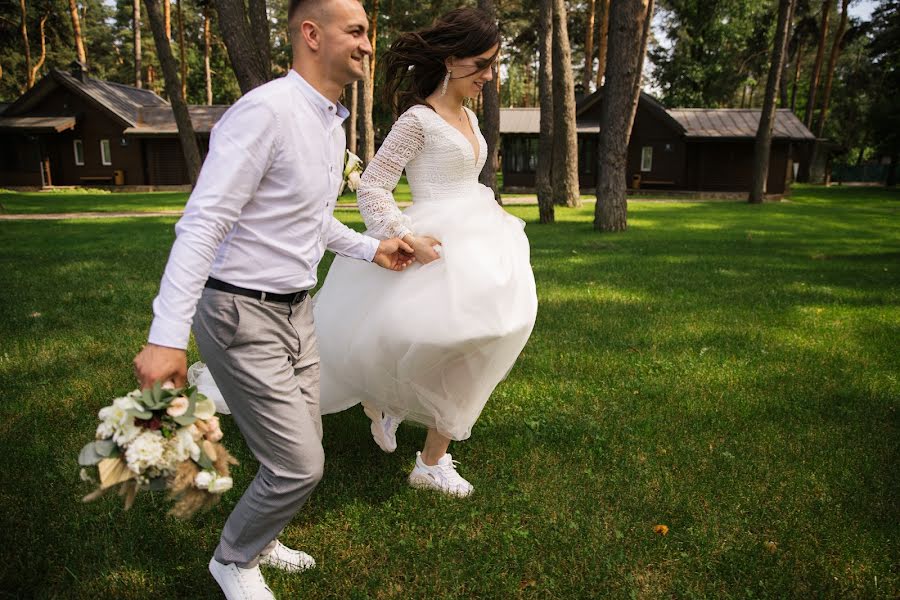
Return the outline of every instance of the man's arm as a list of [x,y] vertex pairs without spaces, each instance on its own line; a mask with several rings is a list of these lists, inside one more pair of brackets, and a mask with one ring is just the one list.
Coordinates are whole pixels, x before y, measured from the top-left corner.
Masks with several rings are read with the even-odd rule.
[[245,101],[234,105],[213,130],[208,154],[193,192],[176,227],[176,236],[161,283],[159,293],[153,303],[154,316],[148,338],[148,344],[134,360],[135,371],[142,387],[148,387],[158,380],[172,380],[177,386],[184,383],[186,368],[185,352],[196,307],[220,244],[236,222],[245,204],[251,200],[263,176],[270,166],[277,142],[275,135],[279,130],[276,117],[268,107],[257,102]]

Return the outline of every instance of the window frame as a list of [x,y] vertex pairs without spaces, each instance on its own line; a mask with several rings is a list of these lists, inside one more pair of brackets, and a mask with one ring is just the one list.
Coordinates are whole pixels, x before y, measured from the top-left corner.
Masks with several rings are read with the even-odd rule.
[[84,147],[83,140],[79,139],[73,139],[73,149],[74,161],[76,166],[85,166],[84,153]]
[[104,166],[112,166],[111,148],[111,144],[109,139],[101,139],[100,142],[100,146],[101,164]]
[[653,148],[652,144],[647,146],[643,146],[641,150],[641,172],[645,173],[652,171],[653,156]]

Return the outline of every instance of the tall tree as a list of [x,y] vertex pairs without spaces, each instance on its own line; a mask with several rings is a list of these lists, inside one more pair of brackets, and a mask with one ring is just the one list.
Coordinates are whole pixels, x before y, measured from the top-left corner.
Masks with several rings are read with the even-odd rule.
[[142,88],[142,60],[141,37],[141,27],[142,23],[141,16],[141,0],[133,0],[133,14],[132,18],[134,63],[134,85],[138,88]]
[[[185,99],[187,96],[187,86],[188,66],[186,56],[186,52],[184,32],[184,17],[182,4],[182,0],[176,0],[176,7],[178,27],[178,39],[180,62],[180,74],[182,95]],[[165,4],[169,4],[169,0],[162,0]]]
[[211,40],[212,42],[210,17],[211,7],[209,2],[205,2],[203,6],[204,45],[204,70],[206,98],[206,105],[213,105],[212,75],[211,64]]
[[375,153],[373,113],[374,100],[373,95],[373,85],[370,68],[370,58],[367,54],[363,59],[363,78],[359,84],[361,89],[359,111],[359,120],[360,134],[358,142],[360,152],[359,157],[367,164],[371,161]]
[[554,202],[560,205],[576,207],[581,205],[578,175],[578,145],[576,123],[574,80],[571,65],[571,50],[567,26],[568,17],[565,0],[553,0],[553,38],[552,51],[554,124],[553,129],[553,162],[552,171]]
[[538,156],[536,170],[536,188],[538,199],[540,223],[553,223],[555,219],[552,178],[553,138],[553,112],[552,70],[553,4],[554,0],[540,0],[539,35],[539,91],[540,113],[540,131],[538,145]]
[[783,68],[785,51],[788,39],[790,14],[794,0],[779,0],[776,34],[773,39],[770,64],[766,87],[765,96],[756,135],[751,187],[748,199],[749,203],[761,203],[765,195],[776,106],[776,97]]
[[69,0],[69,9],[72,22],[73,34],[76,52],[76,57],[78,61],[85,65],[87,64],[87,55],[86,55],[78,9],[77,5],[75,0]]
[[172,37],[171,32],[171,0],[162,0],[163,14],[165,32],[166,38],[171,41]]
[[600,117],[600,133],[598,147],[598,166],[597,201],[595,206],[594,229],[607,232],[624,231],[627,227],[626,174],[628,145],[640,88],[641,72],[652,20],[653,0],[618,0],[610,5],[609,53],[608,68]]
[[597,0],[600,16],[597,20],[598,25],[597,34],[598,62],[598,67],[596,75],[596,90],[602,87],[606,69],[608,45],[609,19],[610,0]]
[[20,11],[21,15],[20,28],[20,34],[22,38],[25,60],[26,82],[26,89],[30,89],[34,84],[34,78],[32,74],[32,61],[29,38],[28,37],[28,15],[27,6],[25,0],[20,0]]
[[168,39],[165,34],[164,24],[157,0],[144,0],[160,63],[163,73],[165,87],[174,115],[189,177],[192,185],[196,183],[202,162],[196,136],[193,127],[186,102],[181,92],[177,65],[173,55]]
[[[486,141],[487,151],[487,157],[479,177],[480,182],[491,189],[498,204],[502,203],[497,183],[496,176],[499,166],[500,116],[500,107],[499,90],[496,84],[499,80],[499,72],[494,70],[497,80],[483,87],[482,94],[482,124],[481,129]],[[478,0],[478,6],[490,15],[491,19],[495,21],[497,15],[494,0]]]
[[823,0],[821,7],[820,25],[819,27],[816,57],[810,78],[807,101],[805,110],[804,123],[808,128],[812,128],[812,123],[820,77],[826,43],[829,24],[829,18],[831,7],[833,0]]
[[[222,36],[224,40],[232,66],[243,94],[269,81],[272,75],[269,61],[267,60],[270,50],[268,37],[262,40],[258,15],[251,18],[256,19],[257,27],[251,29],[243,0],[215,0],[215,4]],[[259,12],[258,5],[261,0],[251,0],[251,15],[255,15]]]
[[794,13],[796,8],[796,1],[791,3],[790,9],[787,22],[788,23],[787,30],[788,42],[787,47],[784,53],[781,69],[781,75],[779,79],[779,104],[781,108],[787,108],[789,103],[788,96],[788,92],[787,77],[784,76],[787,71],[788,65],[790,58],[790,45],[791,33],[793,26]]
[[831,97],[833,81],[838,59],[842,46],[847,27],[849,17],[848,12],[850,0],[842,0],[841,17],[832,43],[822,97],[822,105],[820,109],[815,132],[818,138],[823,137]]
[[595,21],[597,0],[588,0],[588,9],[585,21],[584,61],[582,77],[582,86],[586,94],[589,90],[593,77],[593,60],[594,48],[593,43],[595,35]]
[[879,82],[869,114],[876,151],[880,157],[887,158],[889,163],[885,184],[890,187],[896,186],[898,165],[900,161],[900,94],[896,94],[900,87],[900,45],[896,44],[900,36],[900,0],[887,0],[877,7],[873,13],[873,31],[870,44],[870,50],[874,69],[879,75]]

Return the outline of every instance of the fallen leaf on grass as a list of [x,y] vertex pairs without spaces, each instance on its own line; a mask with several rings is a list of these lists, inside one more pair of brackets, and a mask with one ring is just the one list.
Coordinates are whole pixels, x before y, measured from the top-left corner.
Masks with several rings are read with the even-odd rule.
[[764,544],[766,549],[770,554],[774,554],[777,550],[777,543],[773,541],[768,541]]
[[663,524],[659,524],[654,527],[654,533],[664,536],[668,534],[669,530],[668,526],[667,526]]

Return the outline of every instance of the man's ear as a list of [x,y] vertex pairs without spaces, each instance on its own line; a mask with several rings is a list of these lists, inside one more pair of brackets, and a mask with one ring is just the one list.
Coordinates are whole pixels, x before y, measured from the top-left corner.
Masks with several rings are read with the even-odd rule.
[[312,51],[318,51],[321,44],[321,32],[317,24],[313,21],[305,20],[300,25],[300,32],[303,39]]

